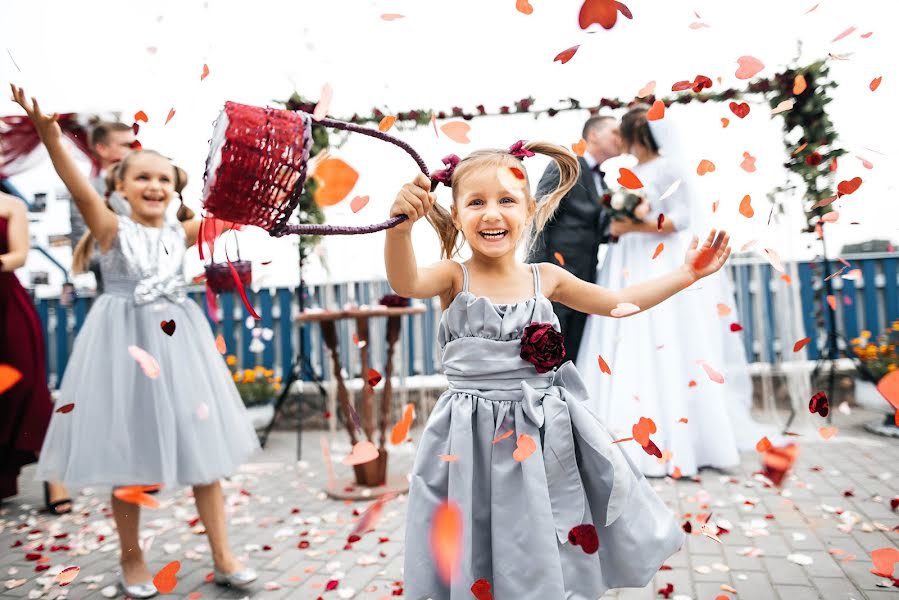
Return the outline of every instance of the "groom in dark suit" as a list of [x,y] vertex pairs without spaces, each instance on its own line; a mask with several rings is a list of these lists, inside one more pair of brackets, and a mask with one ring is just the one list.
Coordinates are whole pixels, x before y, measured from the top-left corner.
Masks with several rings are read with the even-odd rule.
[[[584,155],[578,158],[580,170],[578,183],[563,197],[552,219],[539,235],[527,259],[529,263],[550,262],[558,264],[579,278],[592,283],[596,280],[599,245],[609,241],[611,220],[602,202],[602,196],[607,190],[600,167],[605,160],[621,154],[621,140],[617,120],[610,116],[593,116],[585,122],[582,135],[586,143]],[[553,303],[565,341],[566,358],[574,361],[577,356],[587,316],[561,304]],[[538,201],[557,187],[560,179],[559,170],[555,162],[551,162],[538,183],[536,196]],[[561,261],[556,257],[556,253],[562,257]]]

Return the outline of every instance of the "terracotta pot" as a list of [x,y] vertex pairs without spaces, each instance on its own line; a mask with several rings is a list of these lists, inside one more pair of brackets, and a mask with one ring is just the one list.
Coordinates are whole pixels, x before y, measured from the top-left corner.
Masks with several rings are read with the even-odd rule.
[[370,462],[354,466],[356,484],[360,486],[371,487],[377,487],[385,484],[387,479],[387,471],[388,453],[386,448],[380,448],[378,458]]

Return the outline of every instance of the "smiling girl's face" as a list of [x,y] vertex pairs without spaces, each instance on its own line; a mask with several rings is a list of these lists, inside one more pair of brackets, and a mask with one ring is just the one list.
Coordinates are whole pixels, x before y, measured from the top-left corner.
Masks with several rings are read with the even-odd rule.
[[163,222],[166,210],[174,195],[176,172],[171,161],[160,155],[150,152],[137,152],[125,158],[122,164],[123,173],[116,183],[116,190],[124,196],[131,206],[132,214],[136,221],[141,221],[148,224],[159,225]]

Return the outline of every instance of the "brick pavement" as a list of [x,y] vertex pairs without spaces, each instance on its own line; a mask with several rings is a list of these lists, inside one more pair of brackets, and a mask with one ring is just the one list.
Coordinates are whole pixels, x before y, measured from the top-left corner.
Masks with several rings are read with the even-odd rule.
[[[672,557],[647,588],[612,591],[603,597],[624,600],[660,599],[670,583],[670,599],[713,600],[720,596],[749,600],[825,598],[829,600],[899,598],[899,589],[872,573],[871,550],[897,546],[897,513],[890,509],[890,499],[899,494],[899,440],[868,435],[859,424],[872,417],[856,409],[851,416],[836,415],[840,433],[829,441],[800,437],[802,450],[794,472],[780,493],[752,476],[759,466],[759,456],[747,452],[740,468],[729,474],[704,469],[700,481],[664,479],[651,481],[666,502],[694,527],[683,551]],[[193,522],[196,514],[187,489],[162,491],[160,509],[144,511],[142,534],[152,572],[177,559],[182,563],[176,590],[169,596],[184,598],[350,598],[382,600],[401,590],[405,498],[389,501],[377,528],[347,550],[343,548],[355,521],[354,510],[361,511],[370,503],[351,504],[328,499],[321,490],[327,478],[319,442],[327,432],[306,432],[303,445],[305,462],[294,462],[295,437],[289,432],[276,432],[265,450],[226,484],[231,539],[241,558],[260,572],[260,581],[247,593],[224,589],[205,581],[212,565],[203,535]],[[30,466],[21,477],[22,494],[0,508],[0,567],[6,587],[0,584],[0,596],[12,598],[102,598],[112,583],[118,553],[115,533],[107,513],[108,497],[103,490],[81,490],[76,503],[79,513],[54,520],[35,512],[42,497]],[[391,473],[408,471],[415,451],[412,444],[390,451]],[[695,515],[712,512],[712,522],[729,531],[720,535],[721,544],[702,534]],[[74,583],[64,588],[53,583],[53,575],[69,564],[82,568]],[[341,457],[348,449],[340,439],[331,444],[334,457]],[[37,561],[27,561],[28,551],[45,557]],[[348,475],[349,469],[337,464],[338,475]],[[325,590],[328,582],[338,582],[335,590]],[[50,548],[68,543],[69,551]],[[23,585],[8,587],[23,578]]]

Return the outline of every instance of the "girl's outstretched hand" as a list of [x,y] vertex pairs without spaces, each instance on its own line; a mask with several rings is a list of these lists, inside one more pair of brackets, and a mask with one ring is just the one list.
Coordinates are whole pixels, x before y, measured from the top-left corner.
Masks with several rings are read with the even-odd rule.
[[724,230],[717,232],[713,228],[702,246],[698,248],[698,236],[694,235],[686,253],[685,264],[696,279],[708,276],[717,271],[724,265],[730,254],[729,236]]
[[58,123],[58,112],[50,116],[44,114],[41,110],[36,98],[32,97],[30,103],[27,99],[23,88],[10,84],[13,96],[12,99],[24,109],[34,125],[42,141],[46,144],[49,142],[58,141],[62,136],[62,131]]
[[397,225],[392,229],[398,231],[410,231],[414,222],[428,214],[436,199],[436,195],[430,192],[431,180],[420,172],[413,181],[404,185],[398,193],[388,215],[392,217],[404,214],[408,216],[407,220]]

